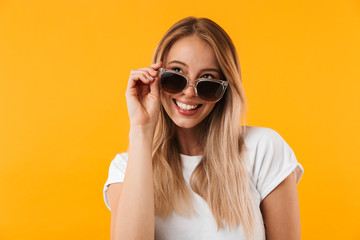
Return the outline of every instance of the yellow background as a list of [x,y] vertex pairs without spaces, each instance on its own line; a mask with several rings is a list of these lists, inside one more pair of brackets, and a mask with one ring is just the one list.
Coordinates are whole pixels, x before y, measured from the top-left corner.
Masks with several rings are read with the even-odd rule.
[[167,29],[179,19],[191,15],[211,18],[224,28],[233,39],[239,54],[244,85],[248,102],[247,125],[271,127],[279,132],[294,150],[299,162],[304,166],[305,173],[298,186],[301,212],[302,239],[360,239],[360,163],[360,108],[360,1],[307,0],[303,1],[268,0],[210,1],[106,1],[10,1],[2,0],[0,6],[0,239],[109,239],[110,213],[103,202],[102,189],[107,177],[109,165],[115,154],[126,150],[129,126],[124,94],[130,70],[149,65],[155,46]]

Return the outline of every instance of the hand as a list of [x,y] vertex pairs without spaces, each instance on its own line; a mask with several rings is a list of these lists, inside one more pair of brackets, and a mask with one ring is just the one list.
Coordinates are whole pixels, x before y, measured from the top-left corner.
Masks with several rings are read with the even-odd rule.
[[149,67],[132,70],[130,74],[127,88],[126,93],[126,99],[129,117],[131,126],[147,126],[151,127],[155,129],[160,109],[160,105],[159,78],[159,74],[157,70],[161,67],[162,63],[158,62],[153,64]]

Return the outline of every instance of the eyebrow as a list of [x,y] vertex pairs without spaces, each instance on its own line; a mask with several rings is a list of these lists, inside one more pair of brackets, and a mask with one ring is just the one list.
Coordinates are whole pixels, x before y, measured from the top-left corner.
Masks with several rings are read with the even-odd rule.
[[[176,63],[187,67],[189,66],[185,63],[177,60],[172,60],[174,61],[171,61],[167,64]],[[216,68],[204,68],[206,69],[201,69],[201,71],[212,71],[216,72],[220,74],[220,71]]]

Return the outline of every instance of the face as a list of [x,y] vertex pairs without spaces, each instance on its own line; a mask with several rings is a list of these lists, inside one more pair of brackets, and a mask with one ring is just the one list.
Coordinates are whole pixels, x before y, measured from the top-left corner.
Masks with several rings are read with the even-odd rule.
[[[188,77],[190,81],[189,84],[195,84],[195,80],[201,77],[204,78],[220,79],[220,69],[214,50],[208,43],[196,36],[190,36],[178,40],[173,44],[164,60],[163,65],[164,68],[170,69],[181,72]],[[178,127],[185,128],[192,128],[196,126],[210,114],[216,103],[209,103],[202,100],[196,95],[196,91],[192,85],[189,85],[182,93],[173,94],[162,91],[161,98],[162,105],[171,119]]]

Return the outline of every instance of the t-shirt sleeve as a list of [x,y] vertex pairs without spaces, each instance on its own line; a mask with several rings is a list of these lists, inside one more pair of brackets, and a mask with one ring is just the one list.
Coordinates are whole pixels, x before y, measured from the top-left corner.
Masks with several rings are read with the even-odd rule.
[[125,174],[127,163],[128,158],[127,153],[120,153],[122,154],[117,154],[113,160],[112,161],[109,168],[108,178],[104,186],[103,191],[103,195],[105,203],[109,210],[111,210],[109,202],[108,193],[108,189],[110,184],[119,182],[123,182],[125,177]]
[[288,176],[294,171],[296,175],[296,183],[298,183],[303,174],[304,170],[301,164],[297,162],[294,152],[281,136],[275,130],[268,129],[262,136],[257,144],[255,161],[253,171],[253,175],[256,187],[260,195],[261,201],[271,192]]

